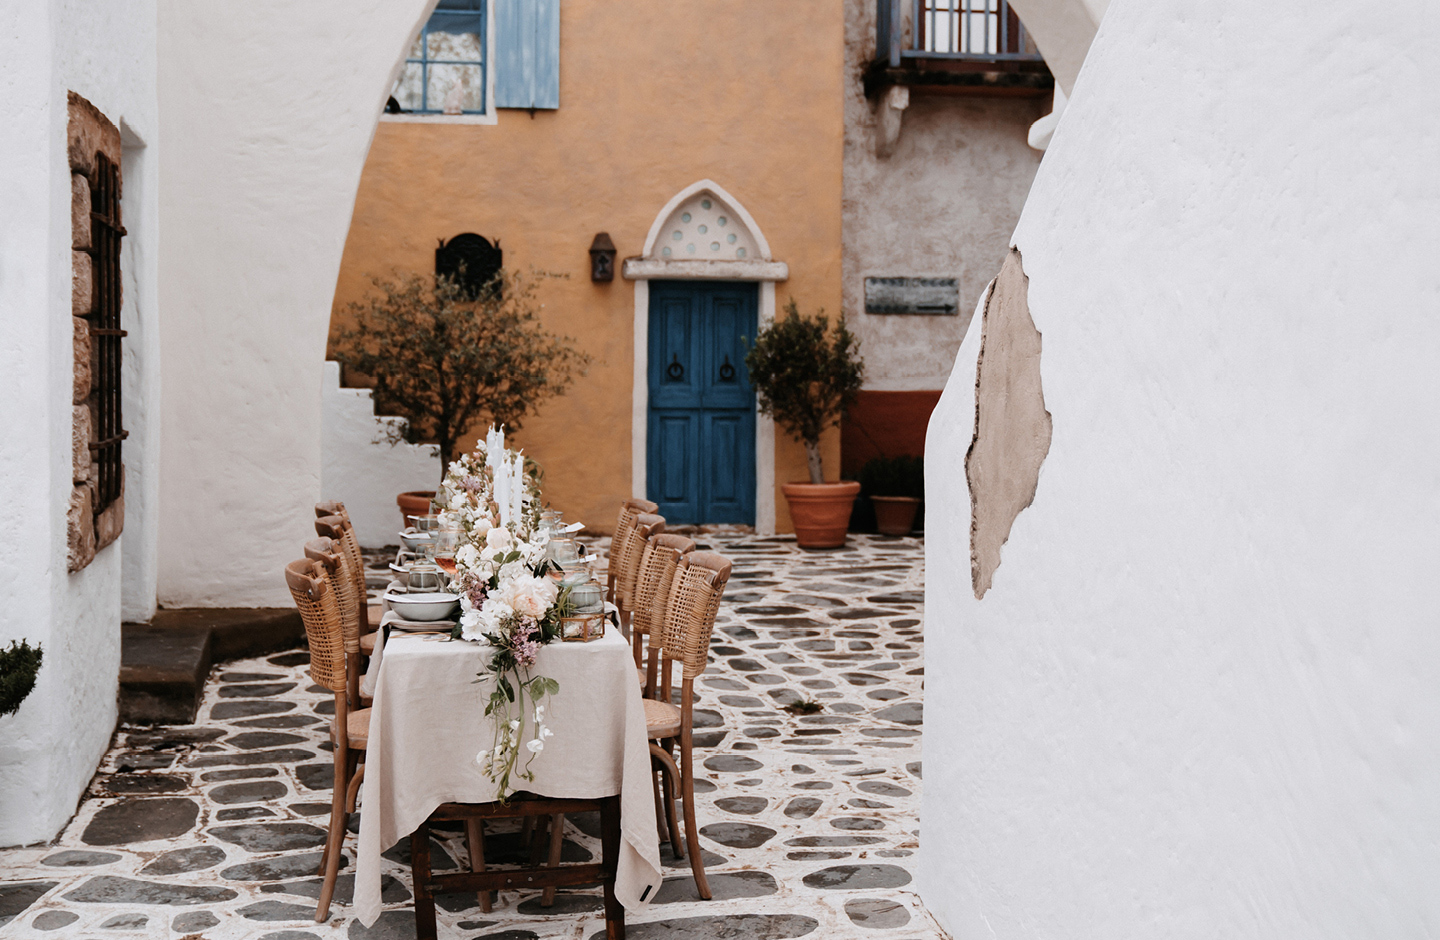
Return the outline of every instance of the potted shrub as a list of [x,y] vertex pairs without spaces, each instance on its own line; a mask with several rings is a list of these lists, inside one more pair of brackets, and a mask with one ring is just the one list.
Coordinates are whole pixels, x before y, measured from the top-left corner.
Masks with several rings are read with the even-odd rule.
[[875,457],[862,467],[858,475],[862,496],[868,498],[872,506],[877,530],[882,534],[896,536],[908,535],[912,529],[924,492],[923,458],[917,456]]
[[805,446],[810,481],[786,483],[782,488],[788,502],[798,544],[809,549],[843,546],[851,510],[861,485],[853,481],[826,483],[818,444],[823,431],[837,424],[863,383],[863,362],[858,352],[858,343],[841,316],[832,332],[824,315],[803,319],[793,298],[780,318],[759,332],[746,357],[746,367],[758,398],[759,409]]
[[[485,287],[474,291],[465,286],[463,269],[454,277],[444,275],[371,278],[375,291],[347,308],[354,325],[339,332],[331,354],[348,368],[373,380],[375,400],[388,412],[408,419],[394,434],[410,443],[438,443],[444,475],[462,437],[481,420],[515,430],[546,399],[561,394],[591,359],[572,347],[572,339],[548,333],[538,322],[537,276],[525,277],[502,270]],[[403,514],[428,513],[434,491],[414,491],[396,498]]]

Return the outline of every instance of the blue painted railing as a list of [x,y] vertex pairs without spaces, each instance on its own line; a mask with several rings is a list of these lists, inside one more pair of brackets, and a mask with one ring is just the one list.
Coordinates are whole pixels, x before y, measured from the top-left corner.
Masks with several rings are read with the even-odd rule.
[[965,62],[1043,62],[1042,56],[1007,0],[877,0],[877,57],[893,68],[900,68],[906,59],[941,59]]

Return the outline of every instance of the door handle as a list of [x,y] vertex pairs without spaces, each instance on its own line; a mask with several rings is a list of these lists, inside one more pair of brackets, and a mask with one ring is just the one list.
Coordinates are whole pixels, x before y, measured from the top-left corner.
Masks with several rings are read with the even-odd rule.
[[735,368],[729,361],[727,354],[719,370],[719,376],[722,382],[730,382],[734,380],[736,372]]
[[678,353],[673,355],[672,362],[666,368],[666,372],[667,378],[671,381],[680,381],[683,379],[685,370],[683,365],[678,360]]

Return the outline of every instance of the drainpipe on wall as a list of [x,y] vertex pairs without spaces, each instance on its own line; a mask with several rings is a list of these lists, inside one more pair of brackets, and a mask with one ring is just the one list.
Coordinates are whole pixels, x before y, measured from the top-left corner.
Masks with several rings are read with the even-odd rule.
[[877,111],[877,117],[875,151],[878,158],[888,158],[894,151],[901,133],[903,113],[909,104],[909,86],[895,85],[888,88],[882,98]]

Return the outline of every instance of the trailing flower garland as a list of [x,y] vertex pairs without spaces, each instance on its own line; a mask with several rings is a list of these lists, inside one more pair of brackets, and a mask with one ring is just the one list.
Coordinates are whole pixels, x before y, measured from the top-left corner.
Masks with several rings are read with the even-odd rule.
[[[462,611],[456,631],[457,638],[487,643],[492,650],[481,678],[494,675],[496,684],[484,713],[494,721],[493,746],[475,758],[489,778],[498,784],[502,803],[511,795],[511,777],[533,782],[530,764],[554,733],[546,726],[544,699],[559,693],[557,681],[531,673],[540,647],[561,636],[560,618],[569,606],[568,592],[548,576],[547,533],[539,529],[541,505],[538,476],[532,463],[504,446],[503,431],[492,428],[475,451],[452,462],[434,500],[441,509],[442,522],[459,527],[455,585],[459,592]],[[522,746],[528,754],[521,765]]]

